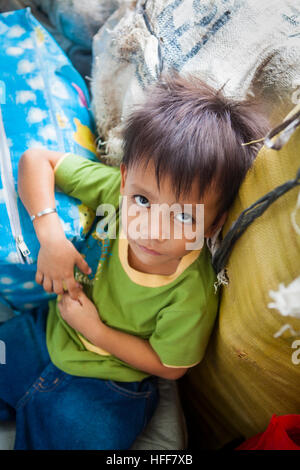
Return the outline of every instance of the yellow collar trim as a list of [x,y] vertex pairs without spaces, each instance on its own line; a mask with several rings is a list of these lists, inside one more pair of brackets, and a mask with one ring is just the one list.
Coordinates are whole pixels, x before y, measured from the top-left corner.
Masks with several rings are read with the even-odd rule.
[[91,343],[87,340],[78,332],[77,331],[77,335],[87,350],[98,354],[104,356],[109,356],[112,355],[103,349]]
[[173,274],[169,275],[154,274],[144,273],[136,270],[129,265],[128,260],[128,249],[129,245],[123,229],[121,229],[121,234],[119,238],[119,258],[123,268],[131,280],[137,284],[147,287],[158,287],[166,285],[170,283],[180,276],[184,270],[188,268],[198,257],[201,251],[202,250],[193,250],[182,258],[179,263],[176,270]]

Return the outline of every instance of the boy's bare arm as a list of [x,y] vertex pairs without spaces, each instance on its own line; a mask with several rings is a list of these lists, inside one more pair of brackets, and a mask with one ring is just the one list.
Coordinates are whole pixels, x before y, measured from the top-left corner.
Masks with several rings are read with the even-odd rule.
[[78,301],[74,301],[68,294],[64,294],[60,300],[58,305],[62,318],[74,329],[85,337],[92,344],[103,349],[139,370],[165,378],[175,380],[182,376],[189,369],[186,367],[168,367],[162,364],[159,357],[150,345],[149,341],[141,338],[115,329],[104,324],[101,319],[101,312],[99,313],[93,302],[82,291],[78,297]]
[[135,368],[149,373],[154,375],[173,380],[177,379],[184,375],[188,368],[184,367],[167,367],[162,364],[159,357],[151,346],[148,340],[145,340],[133,335],[128,334],[112,328],[102,323],[101,327],[90,332],[90,341],[97,346],[102,348]]
[[[74,267],[75,263],[84,272],[88,274],[88,266],[71,242],[67,240],[57,213],[51,213],[34,220],[33,224],[41,247],[39,252],[36,277],[36,282],[43,285],[44,289],[48,292],[62,293],[65,283],[71,295],[74,299],[78,297],[80,289],[74,278]],[[61,152],[56,152],[44,149],[29,149],[22,156],[19,162],[18,173],[18,191],[21,199],[29,214],[34,215],[47,208],[55,208],[55,195],[54,191],[55,185],[54,169],[56,164],[63,155]]]

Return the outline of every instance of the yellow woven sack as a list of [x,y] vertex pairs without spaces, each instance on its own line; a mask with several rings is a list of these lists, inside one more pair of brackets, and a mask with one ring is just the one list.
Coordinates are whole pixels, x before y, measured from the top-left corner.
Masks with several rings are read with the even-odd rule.
[[[300,275],[300,235],[296,233],[290,216],[295,209],[300,188],[298,185],[280,197],[257,219],[247,229],[235,244],[227,265],[229,284],[222,288],[219,316],[204,359],[201,363],[190,371],[182,380],[183,401],[192,429],[192,439],[202,448],[218,448],[235,439],[248,438],[266,429],[272,415],[300,414],[300,363],[294,360],[295,346],[300,346],[300,334],[293,337],[289,329],[276,339],[274,335],[285,323],[290,323],[296,331],[300,332],[300,319],[280,315],[278,311],[267,306],[272,300],[269,294],[270,289],[277,292],[280,282],[287,286]],[[223,237],[241,212],[271,190],[294,178],[300,165],[300,126],[279,152],[263,147],[259,153],[253,167],[248,173],[241,187],[223,231]],[[298,210],[297,221],[300,227],[300,215]],[[293,111],[299,111],[300,106]]]

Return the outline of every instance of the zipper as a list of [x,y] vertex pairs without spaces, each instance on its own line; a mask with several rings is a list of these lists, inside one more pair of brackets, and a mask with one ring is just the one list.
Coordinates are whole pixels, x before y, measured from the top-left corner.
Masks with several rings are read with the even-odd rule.
[[17,201],[18,197],[15,190],[14,181],[11,163],[11,158],[3,122],[1,107],[0,105],[0,167],[2,178],[4,199],[6,206],[10,222],[13,238],[15,239],[18,259],[21,264],[32,264],[32,260],[29,258],[30,252],[24,240],[22,233]]

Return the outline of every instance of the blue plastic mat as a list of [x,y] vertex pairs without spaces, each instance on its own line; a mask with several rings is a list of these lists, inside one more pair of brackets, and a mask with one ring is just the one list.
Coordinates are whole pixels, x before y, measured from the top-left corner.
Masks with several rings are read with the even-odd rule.
[[[23,152],[28,148],[37,147],[66,152],[74,152],[96,161],[95,150],[94,121],[89,109],[90,103],[87,89],[83,79],[51,36],[32,15],[29,8],[0,15],[0,160],[0,302],[9,305],[17,312],[33,308],[53,297],[45,292],[42,287],[35,283],[36,264],[39,248],[39,244],[28,214],[17,194],[18,162]],[[56,196],[56,207],[67,237],[79,248],[94,218],[94,214],[77,200],[57,191]]]

